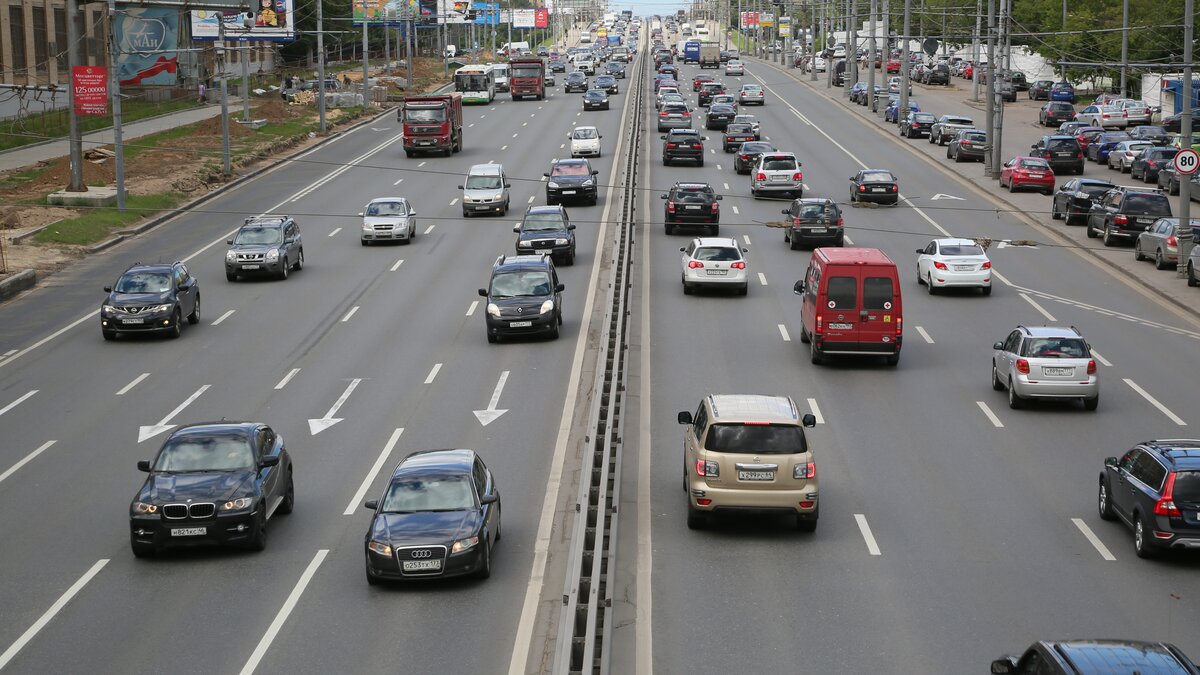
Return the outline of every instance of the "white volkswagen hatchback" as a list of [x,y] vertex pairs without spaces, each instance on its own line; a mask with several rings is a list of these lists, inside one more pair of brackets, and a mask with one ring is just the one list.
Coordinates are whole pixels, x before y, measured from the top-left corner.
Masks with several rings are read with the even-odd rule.
[[739,247],[736,239],[711,237],[712,238],[695,238],[688,246],[680,248],[682,269],[681,279],[685,294],[692,294],[697,287],[730,288],[734,290],[740,295],[746,295],[748,291],[748,262],[744,255],[748,249]]

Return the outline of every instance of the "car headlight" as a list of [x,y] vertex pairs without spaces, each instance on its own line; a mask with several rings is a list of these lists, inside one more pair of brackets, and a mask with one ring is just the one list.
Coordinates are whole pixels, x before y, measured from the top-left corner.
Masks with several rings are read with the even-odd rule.
[[546,300],[541,306],[538,314],[546,314],[554,309],[554,300]]
[[265,257],[266,261],[271,262],[277,261],[279,257],[279,249],[272,249],[267,252]]
[[373,231],[373,227],[370,223],[364,222],[361,228],[365,231]]
[[498,201],[502,199],[503,197],[503,193],[497,193],[491,197],[492,202],[493,201]]
[[592,186],[594,183],[594,181],[590,179],[586,180],[581,184],[584,186]]
[[377,554],[390,557],[392,555],[393,551],[392,547],[388,544],[380,541],[370,540],[368,543],[368,549]]
[[172,310],[173,304],[168,303],[157,305],[151,308],[151,312],[166,312]]
[[157,514],[159,507],[154,504],[139,501],[133,503],[131,510],[134,515],[153,515]]
[[489,316],[496,318],[500,318],[500,310],[498,306],[494,303],[489,303],[487,306],[487,312]]
[[246,509],[252,505],[253,501],[253,497],[241,497],[225,502],[222,506],[222,510],[226,511],[230,511]]
[[546,185],[550,188],[556,189],[560,187],[559,184],[553,181],[549,181]]
[[106,304],[102,306],[102,311],[105,313],[112,313],[116,311],[114,306]]
[[558,238],[554,241],[556,245],[565,245],[569,242],[567,238]]
[[473,536],[467,538],[461,539],[454,542],[451,548],[451,553],[454,554],[468,550],[479,543],[479,536]]
[[226,261],[232,262],[236,260],[236,253],[233,249],[226,252]]

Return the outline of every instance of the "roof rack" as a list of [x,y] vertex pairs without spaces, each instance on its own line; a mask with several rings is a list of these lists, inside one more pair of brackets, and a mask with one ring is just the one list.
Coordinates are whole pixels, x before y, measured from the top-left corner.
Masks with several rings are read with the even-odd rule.
[[263,215],[246,217],[244,220],[244,225],[253,222],[276,221],[283,222],[292,218],[288,215],[282,214],[267,214]]

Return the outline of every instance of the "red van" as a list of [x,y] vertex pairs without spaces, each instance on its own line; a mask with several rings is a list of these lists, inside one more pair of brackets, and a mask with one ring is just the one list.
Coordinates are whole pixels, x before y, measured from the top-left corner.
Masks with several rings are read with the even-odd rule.
[[794,292],[803,297],[801,341],[811,346],[811,359],[814,364],[824,363],[825,354],[876,355],[884,356],[888,365],[897,365],[902,344],[903,327],[901,291],[895,263],[880,250],[871,248],[822,248],[814,250],[804,279],[795,283]]

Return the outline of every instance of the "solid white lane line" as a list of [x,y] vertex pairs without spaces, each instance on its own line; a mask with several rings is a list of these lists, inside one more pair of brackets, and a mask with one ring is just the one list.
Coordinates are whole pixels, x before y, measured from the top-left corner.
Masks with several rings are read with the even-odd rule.
[[341,322],[347,322],[358,310],[360,306],[353,306],[341,320]]
[[916,330],[928,344],[934,344],[934,340],[930,336],[923,327],[919,326],[914,327]]
[[1057,322],[1056,318],[1040,305],[1025,293],[1019,293],[1020,296],[1032,306],[1048,320],[1051,322]]
[[764,273],[758,272],[758,278],[761,286],[765,286],[769,285],[766,278]]
[[382,469],[405,429],[396,427],[376,461],[355,493],[343,514],[347,516],[352,515],[359,509],[378,472]]
[[29,398],[36,394],[40,390],[31,390],[6,406],[0,410],[0,416],[8,412]]
[[785,342],[790,341],[790,336],[784,324],[778,324],[777,326],[782,338]]
[[1091,352],[1092,357],[1096,359],[1098,362],[1107,367],[1111,367],[1112,366],[1111,362],[1110,362],[1093,348],[1092,347]]
[[737,206],[736,205],[731,207],[734,214],[740,214],[740,212]]
[[[653,530],[652,470],[651,461],[653,408],[652,403],[652,386],[650,377],[640,377],[640,396],[638,468],[636,586],[636,609],[635,666],[632,672],[653,674],[653,629],[652,620]],[[648,299],[641,303],[641,336],[640,373],[651,373],[651,357],[650,282],[648,263],[642,262],[642,298]],[[649,198],[644,196],[644,201],[649,202]]]
[[1177,425],[1182,426],[1187,426],[1186,422],[1175,414],[1146,391],[1129,378],[1125,378],[1122,380]]
[[279,390],[283,389],[300,370],[300,368],[294,368],[286,374],[274,388],[275,390]]
[[330,551],[326,549],[320,549],[304,571],[297,583],[246,663],[240,671],[241,675],[249,675],[254,672],[269,648],[272,642],[284,624],[317,570]]
[[132,389],[150,375],[150,373],[142,373],[122,388],[116,392],[116,396],[122,396]]
[[869,554],[873,556],[880,556],[881,552],[864,514],[854,514],[855,519],[866,544]]
[[424,384],[431,384],[435,379],[441,368],[443,364],[441,363],[435,363],[430,372],[424,381]]
[[752,244],[748,235],[743,235],[744,243],[748,246]]
[[139,429],[139,443],[170,429],[174,428],[176,425],[168,423],[175,417],[204,393],[212,386],[207,384],[202,386],[184,401],[160,420],[156,425],[148,426],[141,426]]
[[1006,285],[1012,287],[1013,285],[1008,279],[1001,274],[993,267],[992,270],[992,276]]
[[449,202],[449,206],[453,206],[454,205],[458,202],[458,198],[454,198]]
[[815,398],[808,398],[807,401],[811,412],[814,416],[817,424],[823,424],[825,421]]
[[0,482],[2,482],[50,447],[56,443],[56,440],[50,440],[45,443],[24,457],[0,475]]
[[436,225],[430,225],[424,230],[423,234],[429,234],[434,230]]
[[3,354],[3,357],[7,357],[12,355],[18,352],[20,350],[15,349],[11,349],[9,350]]
[[465,315],[466,316],[472,316],[474,312],[479,304],[479,300],[474,300],[470,305]]
[[339,233],[342,229],[340,226],[329,233],[328,237],[333,237]]
[[994,427],[1001,428],[1005,427],[999,419],[983,401],[976,401],[977,405],[990,420]]
[[394,272],[398,270],[403,263],[405,259],[399,259],[391,266],[390,271]]
[[219,325],[226,319],[230,316],[235,313],[236,310],[228,310],[215,320],[212,323],[213,326]]
[[[332,171],[290,196],[285,201],[295,202],[309,195],[313,192],[354,167],[369,157],[379,152],[396,141],[402,139],[402,132],[381,143],[347,163]],[[283,202],[272,209],[282,206]]]
[[1115,561],[1115,557],[1100,539],[1094,533],[1088,525],[1081,518],[1071,518],[1072,521],[1085,537],[1100,554],[1103,559],[1107,561]]
[[404,178],[401,178],[399,179],[393,183],[394,186],[398,185],[404,181]]
[[5,667],[27,643],[31,641],[84,586],[104,568],[110,559],[100,559],[61,596],[56,601],[49,609],[0,655],[0,670]]

